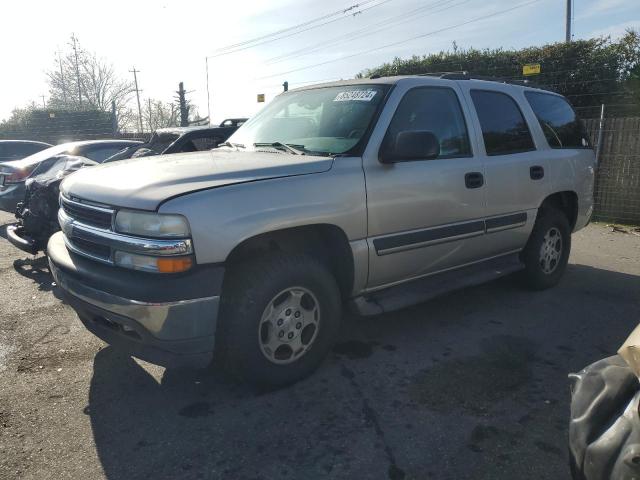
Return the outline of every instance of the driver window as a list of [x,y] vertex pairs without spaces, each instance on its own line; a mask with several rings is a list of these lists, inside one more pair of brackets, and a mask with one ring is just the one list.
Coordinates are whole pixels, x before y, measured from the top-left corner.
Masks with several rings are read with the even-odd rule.
[[447,158],[470,157],[471,152],[467,128],[457,95],[452,89],[443,87],[418,87],[407,92],[401,101],[387,130],[386,139],[394,138],[400,131],[430,131],[438,138],[440,145],[440,154],[437,158]]

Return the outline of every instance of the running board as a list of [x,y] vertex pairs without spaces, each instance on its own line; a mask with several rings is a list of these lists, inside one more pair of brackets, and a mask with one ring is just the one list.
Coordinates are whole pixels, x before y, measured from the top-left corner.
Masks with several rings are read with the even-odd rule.
[[355,313],[365,316],[376,315],[393,311],[417,304],[456,290],[481,284],[518,271],[523,269],[524,265],[519,258],[519,253],[514,253],[441,273],[432,275],[351,299],[350,306]]

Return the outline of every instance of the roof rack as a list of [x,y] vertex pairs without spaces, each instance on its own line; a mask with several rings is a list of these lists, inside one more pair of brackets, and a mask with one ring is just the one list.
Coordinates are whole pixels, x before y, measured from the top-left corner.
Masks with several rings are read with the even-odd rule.
[[525,86],[532,86],[532,83],[528,80],[524,79],[524,80],[511,79],[502,77],[498,77],[479,75],[473,75],[468,72],[464,71],[462,72],[457,72],[445,73],[439,76],[444,79],[459,80],[480,80]]
[[[521,80],[505,78],[506,77],[498,77],[472,74],[467,71],[461,70],[463,71],[437,72],[433,72],[414,74],[417,76],[427,76],[452,80],[478,80],[498,82],[501,83],[525,86],[547,90],[549,89],[534,83],[526,79]],[[384,77],[384,76],[377,74],[368,78],[374,79]]]

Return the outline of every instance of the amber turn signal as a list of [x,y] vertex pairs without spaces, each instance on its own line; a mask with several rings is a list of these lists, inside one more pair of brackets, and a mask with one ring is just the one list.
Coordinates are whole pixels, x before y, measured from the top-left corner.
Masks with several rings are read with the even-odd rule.
[[193,264],[192,257],[167,257],[165,258],[157,258],[156,261],[158,272],[165,273],[176,273],[183,272],[191,268]]

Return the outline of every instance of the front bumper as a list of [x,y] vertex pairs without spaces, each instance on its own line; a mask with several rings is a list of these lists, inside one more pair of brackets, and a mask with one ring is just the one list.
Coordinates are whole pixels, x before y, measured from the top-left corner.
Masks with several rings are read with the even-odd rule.
[[9,184],[5,186],[0,186],[0,209],[11,213],[15,212],[18,203],[24,200],[25,194],[25,187],[24,183],[19,183],[15,184]]
[[30,254],[36,254],[38,250],[34,239],[25,234],[23,227],[17,224],[11,224],[6,227],[6,231],[7,237],[10,243],[21,250]]
[[72,306],[87,329],[103,340],[141,359],[163,366],[187,366],[204,367],[212,360],[220,296],[220,292],[224,270],[222,266],[203,266],[185,274],[165,275],[131,271],[115,267],[102,265],[69,252],[65,244],[62,231],[51,236],[47,249],[50,269],[67,302]]

